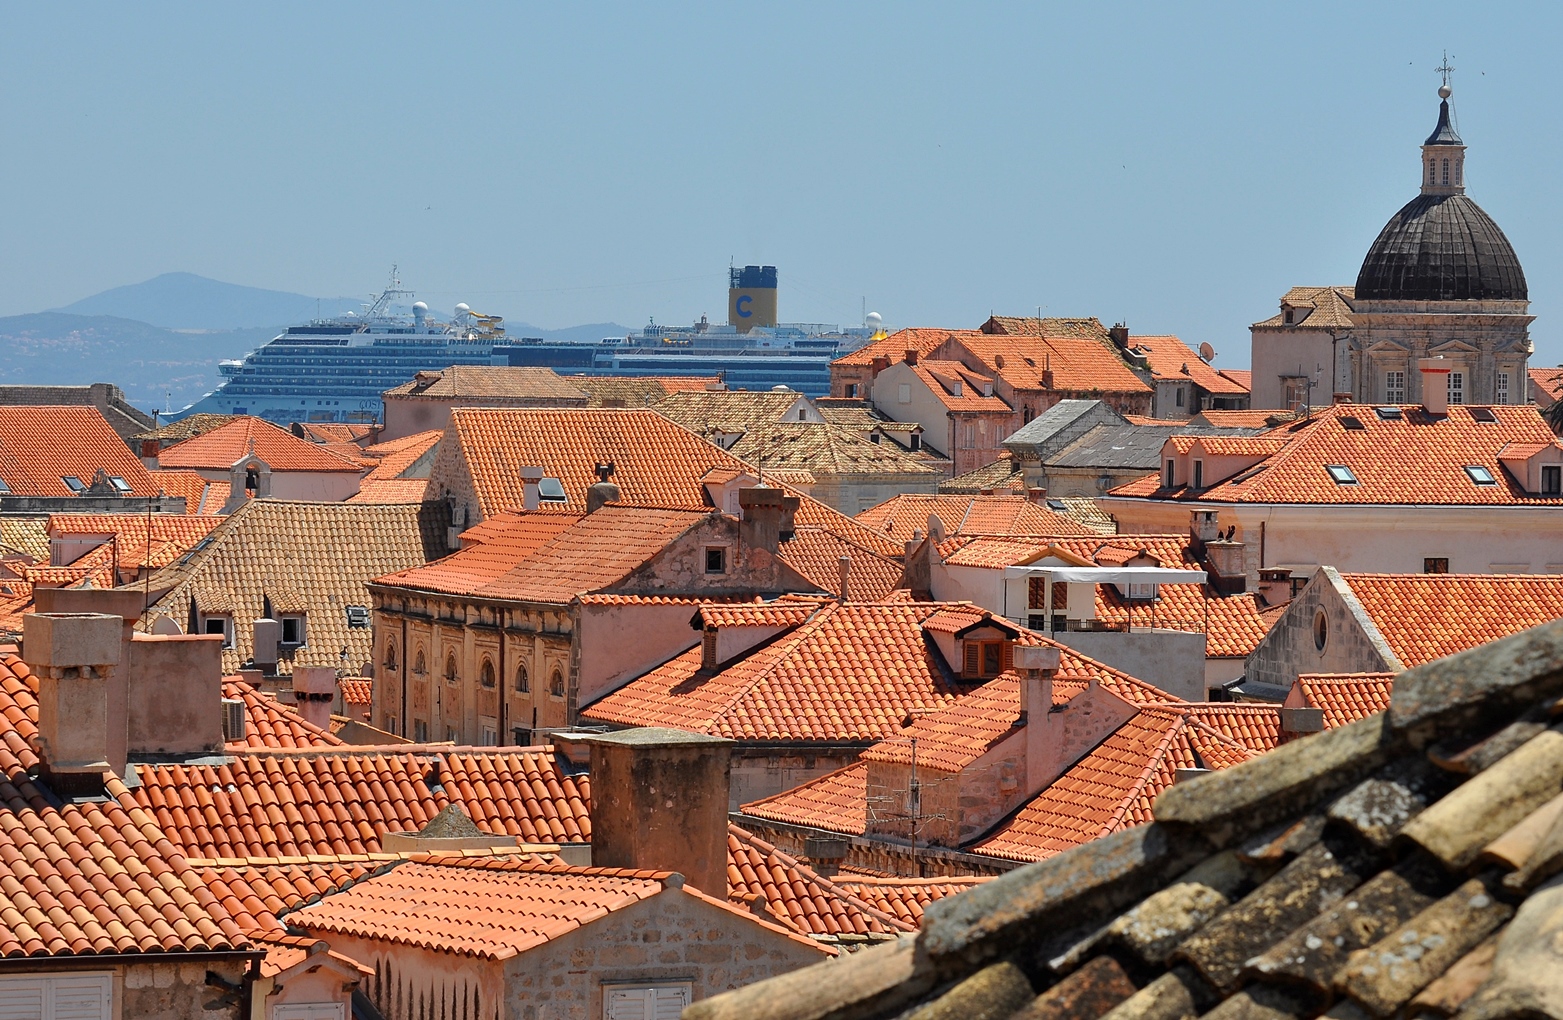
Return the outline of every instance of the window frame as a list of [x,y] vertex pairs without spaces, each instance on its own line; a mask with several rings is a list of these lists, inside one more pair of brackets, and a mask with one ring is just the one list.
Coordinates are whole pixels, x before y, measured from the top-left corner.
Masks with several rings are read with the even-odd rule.
[[[279,617],[279,631],[281,635],[278,643],[293,648],[307,647],[307,641],[308,635],[306,614],[300,613],[284,614]],[[295,640],[288,640],[286,636],[290,623],[294,626]]]
[[1447,376],[1447,405],[1464,405],[1464,371],[1450,371]]
[[1424,557],[1423,574],[1447,574],[1450,572],[1449,563],[1449,559],[1446,555],[1445,557]]
[[[727,545],[708,545],[703,548],[704,556],[704,575],[709,576],[727,576],[729,562],[728,549]],[[716,568],[713,570],[713,557],[715,557]]]
[[1484,465],[1476,464],[1474,465],[1464,465],[1463,470],[1473,484],[1480,486],[1496,486],[1497,479],[1493,472]]
[[[1556,496],[1563,495],[1563,465],[1540,465],[1540,494],[1546,496]],[[1549,488],[1549,477],[1553,482]]]
[[1402,370],[1389,370],[1385,372],[1384,389],[1384,400],[1386,404],[1398,405],[1406,403],[1406,372]]
[[[231,614],[213,613],[215,614],[201,614],[201,634],[206,635],[221,633],[223,639],[221,647],[225,649],[234,648],[234,621]],[[221,632],[210,630],[210,625],[215,622],[221,623],[222,628]]]
[[1325,469],[1328,476],[1338,485],[1358,485],[1360,481],[1349,466],[1341,464],[1326,464]]

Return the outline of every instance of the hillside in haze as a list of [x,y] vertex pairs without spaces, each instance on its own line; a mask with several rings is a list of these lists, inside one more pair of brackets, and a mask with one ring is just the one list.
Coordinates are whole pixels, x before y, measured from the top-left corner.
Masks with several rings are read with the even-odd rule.
[[111,316],[178,330],[230,330],[305,322],[316,317],[333,316],[362,308],[363,300],[347,298],[318,299],[309,296],[226,283],[183,272],[166,273],[145,282],[108,289],[53,311],[89,316]]

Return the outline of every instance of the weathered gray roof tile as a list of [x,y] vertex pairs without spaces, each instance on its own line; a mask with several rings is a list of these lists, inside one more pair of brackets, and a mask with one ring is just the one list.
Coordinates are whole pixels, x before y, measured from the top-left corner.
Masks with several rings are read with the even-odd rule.
[[1328,810],[1329,820],[1346,827],[1375,848],[1385,849],[1412,818],[1445,793],[1452,784],[1449,777],[1441,773],[1422,757],[1398,758],[1335,801]]
[[1563,1016],[1563,876],[1546,884],[1527,899],[1497,942],[1490,978],[1465,1004],[1458,1016],[1459,1020],[1506,1020],[1526,1018]]
[[1101,956],[1034,998],[1029,1005],[1010,1015],[1009,1020],[1094,1020],[1135,994],[1136,989],[1120,964],[1111,957]]

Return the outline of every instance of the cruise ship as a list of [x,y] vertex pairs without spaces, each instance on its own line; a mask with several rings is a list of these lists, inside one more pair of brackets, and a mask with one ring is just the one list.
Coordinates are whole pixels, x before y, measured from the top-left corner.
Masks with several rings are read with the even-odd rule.
[[410,315],[397,313],[395,305],[414,296],[403,288],[393,272],[389,286],[361,312],[290,327],[241,360],[224,360],[218,365],[223,380],[217,389],[165,418],[173,421],[193,413],[248,414],[280,424],[299,422],[337,422],[368,423],[383,420],[382,392],[406,382],[420,371],[440,370],[453,365],[494,365],[494,350],[506,341],[502,317],[476,313],[463,303],[456,306],[450,323],[431,318],[426,303],[413,302]]

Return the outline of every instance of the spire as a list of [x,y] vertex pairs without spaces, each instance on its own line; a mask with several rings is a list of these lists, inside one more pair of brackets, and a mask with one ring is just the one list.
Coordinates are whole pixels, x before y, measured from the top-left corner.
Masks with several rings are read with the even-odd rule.
[[1465,147],[1452,122],[1449,100],[1452,95],[1450,77],[1454,69],[1450,64],[1446,51],[1442,65],[1437,69],[1442,76],[1442,83],[1437,91],[1441,101],[1438,122],[1433,132],[1424,142],[1422,148],[1422,195],[1455,195],[1464,193],[1463,167]]

